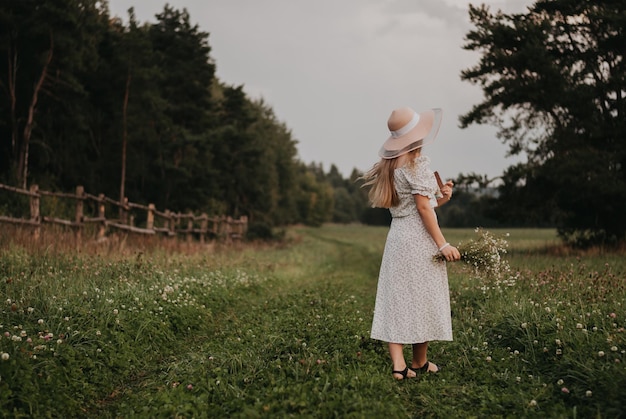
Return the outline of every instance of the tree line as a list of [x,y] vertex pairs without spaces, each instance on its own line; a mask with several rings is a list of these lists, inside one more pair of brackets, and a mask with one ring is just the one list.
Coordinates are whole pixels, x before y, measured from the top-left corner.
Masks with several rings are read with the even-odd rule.
[[110,15],[107,3],[95,0],[22,0],[3,2],[0,7],[0,181],[24,187],[31,183],[53,190],[72,190],[77,185],[83,185],[88,192],[124,197],[177,211],[195,210],[212,214],[247,215],[251,222],[272,226],[293,223],[318,224],[336,219],[350,221],[358,219],[358,208],[363,208],[365,197],[354,183],[356,174],[349,180],[342,178],[334,165],[326,174],[320,165],[303,163],[297,156],[297,143],[289,129],[263,100],[251,100],[240,86],[227,85],[216,77],[216,64],[212,57],[208,34],[192,23],[188,12],[165,5],[154,23],[139,23],[130,8],[127,23]]

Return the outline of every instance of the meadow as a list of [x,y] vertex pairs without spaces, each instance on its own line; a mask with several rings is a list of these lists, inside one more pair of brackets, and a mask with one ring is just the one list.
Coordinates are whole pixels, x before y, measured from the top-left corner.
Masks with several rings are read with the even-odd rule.
[[[58,241],[33,249],[0,234],[0,417],[168,417],[372,417],[403,418],[410,417],[576,417],[613,418],[626,416],[626,260],[623,253],[598,251],[582,253],[561,248],[552,230],[491,230],[495,234],[508,234],[510,274],[505,278],[476,278],[461,264],[449,264],[454,342],[433,342],[428,356],[442,368],[440,372],[402,381],[393,380],[385,344],[369,338],[378,269],[387,228],[331,225],[318,228],[294,227],[287,230],[284,240],[278,243],[187,246],[110,245],[73,251]],[[444,230],[451,244],[471,239],[473,230]]]

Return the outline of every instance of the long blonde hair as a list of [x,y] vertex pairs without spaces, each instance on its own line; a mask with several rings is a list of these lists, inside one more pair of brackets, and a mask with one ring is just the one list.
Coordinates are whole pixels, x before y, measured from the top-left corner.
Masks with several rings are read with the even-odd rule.
[[404,155],[391,159],[382,159],[376,164],[360,178],[365,181],[361,187],[371,187],[368,194],[369,200],[372,207],[389,208],[399,204],[399,198],[394,183],[394,171],[405,163],[410,164],[414,164],[416,155],[420,155],[420,149],[418,148]]

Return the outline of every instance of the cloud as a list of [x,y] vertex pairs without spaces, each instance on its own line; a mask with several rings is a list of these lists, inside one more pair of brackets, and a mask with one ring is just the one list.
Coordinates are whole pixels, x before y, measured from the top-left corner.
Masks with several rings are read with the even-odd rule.
[[396,15],[421,15],[427,17],[428,20],[434,20],[442,23],[448,28],[455,30],[460,30],[467,26],[467,13],[465,9],[441,0],[423,0],[419,1],[411,0],[396,0],[387,3],[387,10]]

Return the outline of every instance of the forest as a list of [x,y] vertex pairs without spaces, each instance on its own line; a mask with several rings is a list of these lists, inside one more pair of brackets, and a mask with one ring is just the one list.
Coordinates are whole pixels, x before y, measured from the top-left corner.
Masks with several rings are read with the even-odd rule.
[[357,173],[345,180],[333,165],[325,172],[321,164],[301,162],[298,157],[297,142],[286,124],[276,118],[270,106],[261,100],[251,100],[240,86],[229,86],[218,79],[207,32],[192,24],[189,13],[166,5],[154,23],[138,23],[131,8],[126,25],[120,18],[110,16],[106,2],[66,0],[2,2],[0,13],[0,182],[25,188],[34,183],[47,190],[69,191],[82,184],[86,191],[148,203],[175,211],[192,211],[234,216],[247,215],[252,222],[271,226],[298,223],[317,225],[327,221],[356,221],[365,205],[365,195],[356,183]]
[[[327,169],[317,162],[302,162],[288,122],[278,120],[269,103],[248,97],[243,86],[228,85],[216,78],[216,62],[211,53],[209,33],[194,25],[188,12],[165,5],[153,22],[138,22],[131,8],[126,21],[110,15],[107,2],[94,0],[20,0],[0,3],[0,183],[26,188],[33,183],[46,190],[69,191],[81,184],[88,192],[179,211],[248,217],[251,224],[272,227],[301,223],[317,227],[325,222],[381,224],[389,223],[389,211],[369,208],[366,191],[361,189],[356,168],[346,180],[333,164]],[[487,6],[469,6],[469,18],[473,28],[466,35],[464,49],[480,53],[478,64],[462,71],[459,78],[482,87],[485,99],[459,118],[459,125],[494,124],[511,155],[525,153],[527,161],[511,167],[495,180],[475,173],[457,175],[455,200],[438,212],[442,224],[451,227],[555,227],[563,240],[579,246],[616,245],[626,242],[626,140],[626,127],[625,0],[572,2],[564,0],[538,0],[525,13],[511,14],[490,11]],[[12,201],[1,198],[0,212],[11,212]]]

